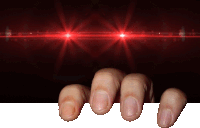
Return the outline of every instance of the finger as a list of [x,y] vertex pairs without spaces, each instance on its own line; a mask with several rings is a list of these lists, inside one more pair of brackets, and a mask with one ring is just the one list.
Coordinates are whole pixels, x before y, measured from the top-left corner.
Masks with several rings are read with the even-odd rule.
[[132,121],[138,118],[139,118],[140,115],[142,111],[145,97],[145,94],[147,98],[146,98],[148,102],[151,102],[153,97],[153,85],[151,80],[144,75],[142,74],[128,74],[123,80],[121,86],[121,99],[120,110],[123,118],[128,121]]
[[90,93],[90,89],[88,87],[81,85],[75,84],[73,85],[69,85],[64,87],[61,91],[59,97],[59,103],[58,101],[59,109],[59,113],[62,119],[64,119],[66,121],[71,121],[77,118],[79,115],[84,104],[84,103],[89,102]]
[[107,69],[102,69],[97,72],[94,77],[92,82],[91,93],[90,104],[93,111],[94,112],[97,114],[103,114],[107,113],[110,109],[113,103],[116,96],[117,90],[118,92],[121,84],[121,82],[122,80],[125,75],[126,74],[121,71],[116,69],[110,68],[105,68]]
[[171,88],[167,90],[163,93],[161,99],[159,107],[158,114],[157,118],[158,124],[160,127],[169,127],[173,125],[177,119],[181,112],[185,106],[187,102],[187,96],[180,90],[175,88]]

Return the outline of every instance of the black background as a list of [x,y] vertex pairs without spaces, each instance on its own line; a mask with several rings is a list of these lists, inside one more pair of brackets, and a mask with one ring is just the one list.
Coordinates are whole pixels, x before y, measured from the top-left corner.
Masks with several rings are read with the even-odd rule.
[[[0,76],[1,80],[0,93],[0,102],[5,103],[18,103],[22,102],[29,103],[38,103],[47,102],[54,103],[58,102],[59,93],[64,86],[70,84],[82,84],[90,87],[95,72],[102,68],[117,68],[127,73],[139,72],[147,75],[154,81],[154,90],[157,104],[159,102],[161,94],[168,88],[175,87],[180,89],[185,92],[188,97],[188,102],[200,102],[199,85],[200,71],[199,67],[200,63],[199,39],[186,39],[183,43],[180,39],[174,42],[171,38],[164,42],[162,39],[147,40],[146,43],[142,40],[138,41],[134,41],[135,45],[129,46],[132,47],[131,52],[134,58],[135,70],[131,72],[127,61],[125,51],[115,51],[116,47],[110,49],[95,60],[88,54],[75,45],[73,45],[75,52],[67,48],[65,53],[63,62],[59,72],[55,72],[55,64],[62,48],[62,41],[44,41],[40,40],[25,42],[20,40],[16,41],[9,40],[7,43],[4,39],[0,39]],[[16,1],[4,1],[0,6],[0,31],[3,33],[8,25],[12,32],[49,31],[64,31],[63,27],[58,14],[57,5],[62,5],[63,14],[66,20],[66,25],[74,15],[77,18],[75,26],[77,26],[83,21],[88,18],[91,14],[96,13],[100,14],[103,18],[112,24],[114,23],[113,16],[119,16],[122,23],[126,17],[127,10],[131,1],[120,1],[86,0],[78,1],[74,0],[56,1],[27,1],[20,0]],[[199,8],[200,2],[192,0],[188,1],[141,1],[134,1],[134,8],[130,23],[135,25],[131,27],[136,31],[149,31],[178,32],[183,25],[187,33],[193,30],[199,33],[200,12]],[[56,42],[58,47],[53,46]]]

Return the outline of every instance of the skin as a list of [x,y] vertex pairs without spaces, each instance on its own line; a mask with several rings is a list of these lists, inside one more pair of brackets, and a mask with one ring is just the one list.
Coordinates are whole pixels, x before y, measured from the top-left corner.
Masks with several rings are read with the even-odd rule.
[[[77,118],[79,115],[84,103],[90,103],[93,112],[99,115],[103,115],[109,111],[114,103],[120,103],[120,109],[122,118],[128,121],[133,121],[140,117],[143,107],[143,103],[154,103],[155,101],[153,90],[153,84],[151,80],[145,75],[136,73],[132,74],[128,74],[128,75],[121,71],[117,69],[109,68],[105,68],[107,69],[102,69],[95,73],[92,83],[91,89],[85,86],[77,84],[69,85],[65,86],[61,91],[59,95],[59,113],[62,119],[66,121],[71,121]],[[158,126],[163,127],[169,127],[173,125],[182,111],[185,106],[187,102],[187,98],[184,92],[178,89],[174,88],[169,88],[162,94],[159,107],[157,116],[157,120]],[[103,92],[108,93],[108,102],[104,99],[94,99],[94,95],[97,91]],[[128,107],[131,103],[129,100],[127,105],[125,101],[126,98],[131,99],[131,98],[136,99],[138,105],[134,105],[129,108],[136,108],[137,111],[131,111]],[[161,116],[161,112],[164,110],[169,110],[171,113],[171,120],[168,121]],[[162,124],[161,121],[162,119],[169,123]],[[105,103],[106,104],[105,108],[99,107]],[[130,115],[125,114],[128,109]],[[99,94],[98,97],[102,97]]]

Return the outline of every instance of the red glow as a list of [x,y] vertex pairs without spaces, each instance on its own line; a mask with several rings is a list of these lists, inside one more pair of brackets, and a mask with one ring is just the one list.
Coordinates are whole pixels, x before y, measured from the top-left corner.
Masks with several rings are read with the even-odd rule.
[[[120,54],[119,52],[124,50],[129,64],[131,68],[135,68],[134,61],[134,57],[130,50],[130,47],[136,47],[133,41],[126,41],[129,40],[147,40],[147,38],[155,39],[156,38],[171,38],[176,41],[176,38],[200,38],[200,35],[193,30],[189,33],[185,33],[180,35],[179,32],[175,33],[176,32],[170,32],[166,33],[160,32],[152,32],[154,31],[147,32],[143,31],[139,32],[135,32],[126,28],[130,28],[129,24],[134,12],[134,3],[130,4],[129,8],[128,8],[124,23],[122,23],[119,17],[115,16],[115,21],[116,27],[98,14],[93,14],[88,18],[83,21],[78,25],[74,26],[77,18],[73,15],[73,17],[66,20],[62,8],[61,4],[57,1],[56,6],[59,18],[64,28],[64,32],[47,32],[49,33],[41,32],[29,32],[25,33],[23,32],[15,33],[10,31],[6,33],[4,32],[0,33],[0,38],[7,38],[5,39],[11,38],[18,39],[22,38],[24,40],[33,39],[31,38],[38,39],[48,39],[53,40],[55,39],[64,40],[63,44],[61,49],[57,60],[55,69],[57,73],[58,73],[63,61],[65,55],[68,50],[72,51],[73,55],[76,53],[76,49],[72,47],[75,44],[83,50],[94,58],[96,58],[105,52],[110,48],[116,44],[119,40],[121,42],[117,44],[117,48],[114,52],[116,56]],[[102,26],[97,26],[96,31],[92,26],[88,27],[92,22],[96,22]],[[97,46],[93,49],[89,47],[91,43]],[[102,40],[106,42],[102,46],[98,41]],[[60,43],[55,42],[59,45]],[[96,41],[89,41],[94,40]],[[131,25],[134,26],[136,25]],[[85,30],[83,31],[80,30]]]
[[125,35],[123,34],[121,34],[120,37],[125,37]]
[[[120,34],[120,37],[125,37],[130,39],[145,38],[181,38],[184,36],[182,36],[178,33],[174,33],[172,36],[172,32],[166,33],[168,34],[163,34],[159,32],[160,33],[147,34],[149,33],[144,34],[140,33],[130,33],[122,34],[115,32],[78,32],[70,34],[66,34],[61,32],[55,33],[53,33],[49,32],[48,34],[42,33],[34,33],[31,32],[27,33],[13,33],[9,35],[5,35],[4,33],[0,33],[0,38],[8,38],[6,37],[13,38],[60,38],[60,39],[68,37],[73,37],[73,39],[95,39],[99,40],[112,39],[112,38],[114,39],[119,37]],[[186,33],[184,37],[187,38],[200,38],[200,34],[192,35]]]
[[66,34],[66,36],[68,39],[71,35],[70,34]]

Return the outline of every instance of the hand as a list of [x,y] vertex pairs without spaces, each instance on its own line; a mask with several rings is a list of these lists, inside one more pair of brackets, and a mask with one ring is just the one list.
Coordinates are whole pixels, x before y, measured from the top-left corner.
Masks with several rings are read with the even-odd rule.
[[[113,103],[121,103],[120,108],[121,114],[124,119],[128,121],[132,121],[140,117],[143,107],[143,103],[154,103],[153,85],[152,81],[143,74],[131,74],[127,75],[120,70],[109,68],[105,68],[107,69],[102,69],[95,73],[92,83],[91,91],[87,86],[79,85],[75,84],[73,85],[69,85],[63,88],[59,96],[59,111],[61,118],[67,121],[71,121],[75,119],[79,116],[81,110],[84,104],[89,102],[92,109],[95,114],[101,115],[107,113],[111,108]],[[169,127],[173,125],[177,119],[187,102],[187,98],[185,94],[179,89],[172,88],[166,90],[162,95],[159,107],[157,120],[160,127]],[[161,112],[167,112],[169,117],[161,116]],[[170,117],[169,112],[171,112],[171,120]]]

